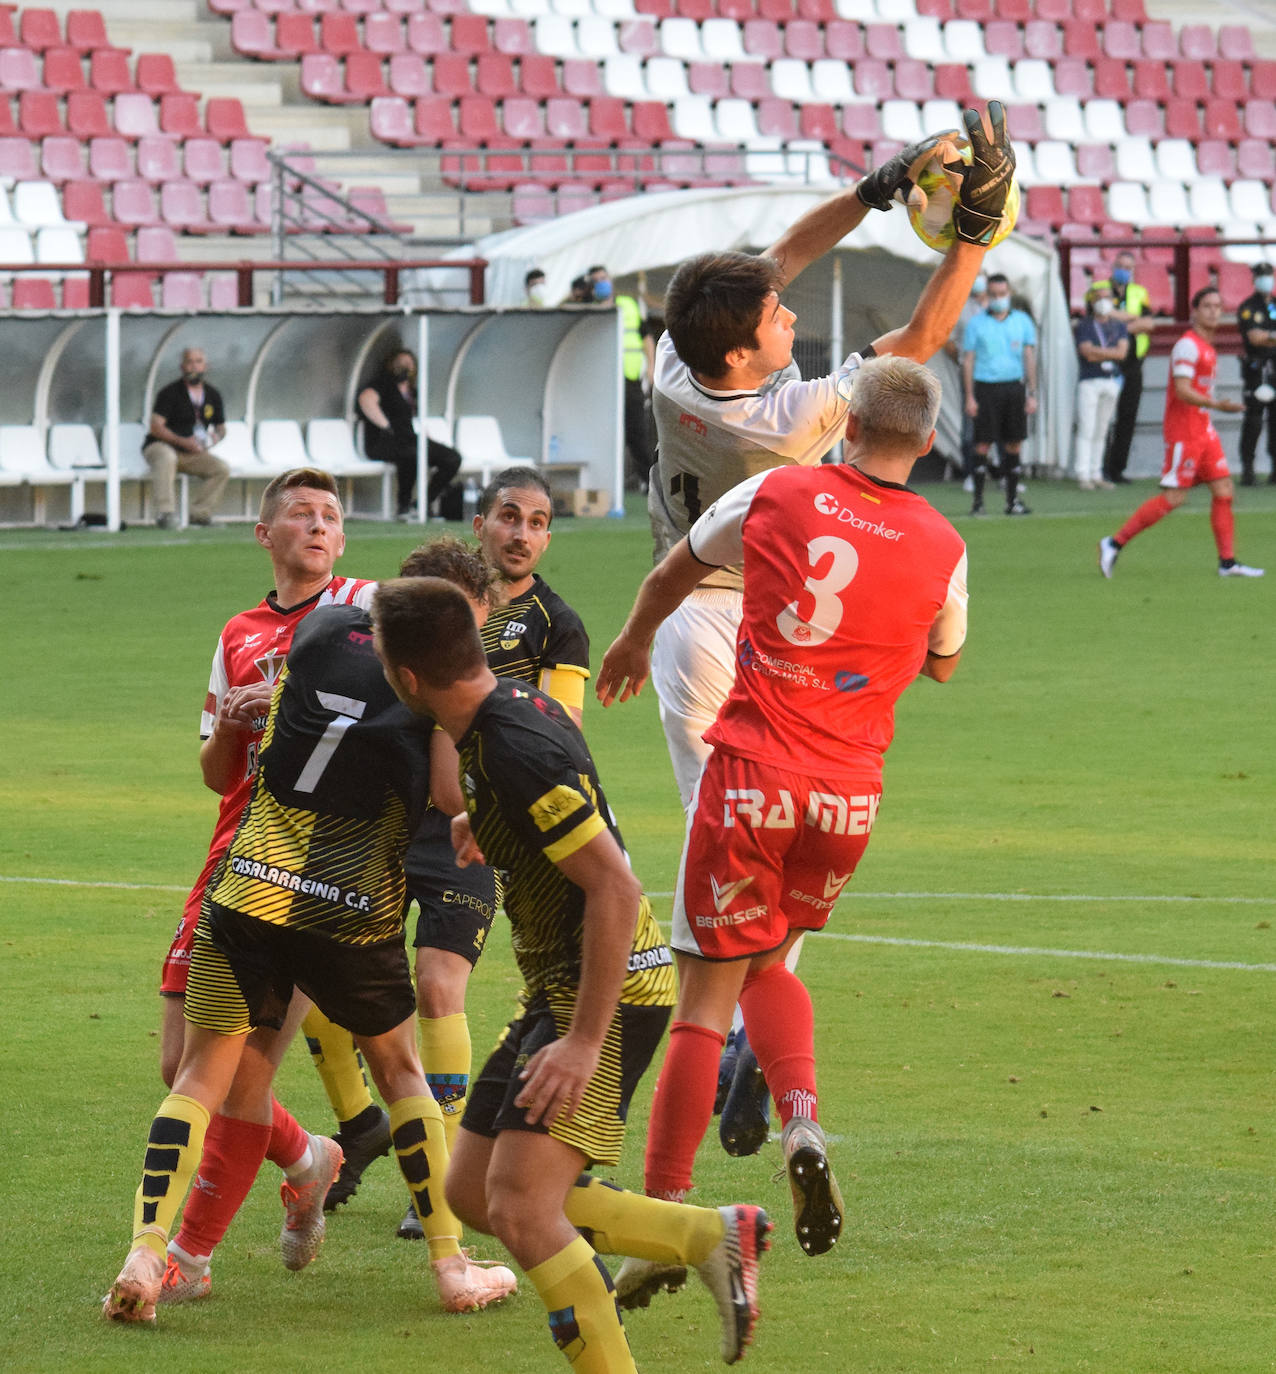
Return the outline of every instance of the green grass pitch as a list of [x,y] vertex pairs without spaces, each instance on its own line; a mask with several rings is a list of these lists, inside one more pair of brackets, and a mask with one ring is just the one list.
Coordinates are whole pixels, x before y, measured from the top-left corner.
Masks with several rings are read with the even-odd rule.
[[[1276,614],[1276,491],[1238,492],[1238,552],[1273,573],[1257,583],[1217,579],[1203,493],[1124,552],[1111,583],[1097,575],[1094,548],[1152,488],[1090,494],[1044,482],[1031,489],[1032,518],[968,520],[959,487],[928,488],[970,543],[971,633],[962,666],[946,687],[920,680],[902,699],[875,839],[824,935],[808,941],[802,967],[815,999],[823,1116],[847,1202],[847,1225],[834,1252],[812,1261],[798,1251],[775,1140],[756,1159],[728,1160],[711,1134],[699,1154],[697,1201],[761,1201],[777,1222],[762,1276],[762,1319],[744,1368],[766,1371],[1101,1371],[1105,1374],[1212,1374],[1276,1369],[1273,1044],[1276,1040],[1276,766],[1271,665]],[[319,1262],[298,1276],[279,1265],[277,1179],[268,1167],[215,1259],[212,1300],[162,1313],[156,1331],[111,1327],[97,1307],[125,1252],[146,1126],[163,1093],[157,1071],[157,973],[184,895],[203,861],[215,804],[198,782],[195,727],[219,626],[266,591],[268,564],[245,526],[184,534],[0,532],[7,601],[0,713],[0,1368],[37,1370],[349,1371],[423,1368],[505,1374],[562,1369],[534,1291],[470,1319],[437,1312],[423,1248],[393,1238],[406,1198],[388,1160],[373,1166],[357,1198],[333,1217]],[[682,829],[651,693],[605,714],[591,700],[585,726],[639,873],[667,918]],[[635,506],[625,521],[560,521],[542,571],[586,618],[598,662],[650,561],[645,522]],[[717,1317],[695,1281],[626,1321],[638,1367],[673,1374],[717,1368]],[[517,979],[500,934],[472,983],[471,1019],[480,1056],[511,1006]],[[355,522],[342,572],[392,575],[412,531]],[[296,1048],[281,1071],[279,1094],[312,1130],[331,1126],[308,1056]],[[638,1186],[651,1079],[638,1091],[620,1181]]]

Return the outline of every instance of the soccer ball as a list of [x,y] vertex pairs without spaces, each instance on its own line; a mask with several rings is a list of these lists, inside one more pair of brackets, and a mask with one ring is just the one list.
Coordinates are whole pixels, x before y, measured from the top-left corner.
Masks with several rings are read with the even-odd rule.
[[[969,163],[972,155],[969,147],[959,150],[952,143],[940,143],[934,156],[919,176],[907,203],[909,221],[915,233],[926,245],[939,252],[946,252],[955,240],[952,219],[953,206],[958,199],[961,181],[958,174],[944,170],[943,161],[953,162],[957,156]],[[1000,224],[989,245],[993,247],[1003,241],[1013,229],[1019,212],[1020,194],[1017,182],[1012,179]]]

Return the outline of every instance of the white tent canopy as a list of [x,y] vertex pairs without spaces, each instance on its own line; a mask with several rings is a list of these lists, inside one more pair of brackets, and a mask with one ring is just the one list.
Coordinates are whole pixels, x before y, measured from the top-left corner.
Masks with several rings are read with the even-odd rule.
[[[802,215],[840,189],[831,185],[820,187],[767,186],[653,193],[612,202],[544,223],[489,236],[462,253],[488,259],[488,304],[498,307],[516,307],[524,300],[524,274],[535,266],[546,272],[546,300],[557,301],[567,296],[571,280],[595,263],[605,263],[614,279],[668,267],[701,251],[765,249]],[[842,321],[841,338],[831,332],[844,353],[903,323],[938,257],[912,233],[902,208],[886,214],[873,212],[825,259],[809,267],[799,281],[806,298],[825,281],[831,298],[840,277],[842,305],[829,313]],[[1013,235],[986,256],[987,271],[1003,272],[1031,309],[1040,330],[1040,408],[1026,461],[1066,467],[1070,457],[1076,366],[1067,303],[1052,250],[1032,240]],[[940,446],[954,457],[959,450],[961,391],[957,366],[940,353],[931,364],[944,382],[945,404],[940,426]],[[426,273],[413,303],[430,304],[438,300]],[[797,330],[802,336],[803,321],[800,309]]]

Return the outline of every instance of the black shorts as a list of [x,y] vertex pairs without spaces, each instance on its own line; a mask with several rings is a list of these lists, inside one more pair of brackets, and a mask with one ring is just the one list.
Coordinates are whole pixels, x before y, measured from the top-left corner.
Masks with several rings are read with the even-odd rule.
[[598,1066],[570,1123],[561,1118],[550,1125],[529,1125],[524,1110],[513,1104],[522,1087],[519,1073],[534,1052],[567,1032],[575,1005],[576,988],[553,988],[532,997],[503,1031],[501,1039],[472,1086],[462,1126],[489,1139],[506,1130],[549,1135],[581,1151],[590,1164],[618,1164],[629,1103],[660,1042],[671,1013],[670,1007],[621,1004],[608,1030]]
[[295,987],[311,998],[329,1019],[359,1036],[376,1036],[388,1032],[416,1013],[416,1003],[406,951],[401,938],[364,945],[344,943],[294,927],[275,925],[208,903],[197,927],[185,1008],[186,1019],[198,1026],[227,1034],[241,1033],[256,1025],[280,1029]]
[[450,818],[432,807],[414,836],[405,861],[408,905],[415,899],[419,910],[413,947],[439,949],[460,955],[473,966],[481,954],[500,903],[500,888],[496,871],[490,867],[474,864],[458,869],[450,837]]
[[974,393],[978,408],[974,423],[974,443],[979,444],[1021,443],[1027,437],[1026,388],[1022,381],[999,382],[993,383],[975,381]]

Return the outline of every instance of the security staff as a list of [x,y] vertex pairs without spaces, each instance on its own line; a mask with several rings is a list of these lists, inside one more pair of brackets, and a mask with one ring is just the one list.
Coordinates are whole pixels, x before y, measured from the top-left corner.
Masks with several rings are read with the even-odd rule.
[[1240,442],[1241,486],[1254,485],[1254,468],[1257,446],[1266,415],[1269,464],[1268,484],[1276,484],[1276,299],[1272,296],[1276,280],[1271,263],[1259,262],[1252,267],[1255,291],[1239,307],[1237,317],[1243,348],[1241,362],[1244,410]]
[[1130,480],[1124,475],[1134,434],[1143,387],[1143,363],[1150,346],[1150,332],[1158,321],[1149,312],[1149,294],[1146,288],[1133,281],[1136,257],[1128,250],[1117,254],[1109,280],[1094,283],[1095,287],[1108,286],[1112,292],[1114,307],[1111,318],[1124,323],[1131,340],[1121,371],[1123,383],[1116,409],[1104,462],[1105,478],[1112,483],[1125,483]]

